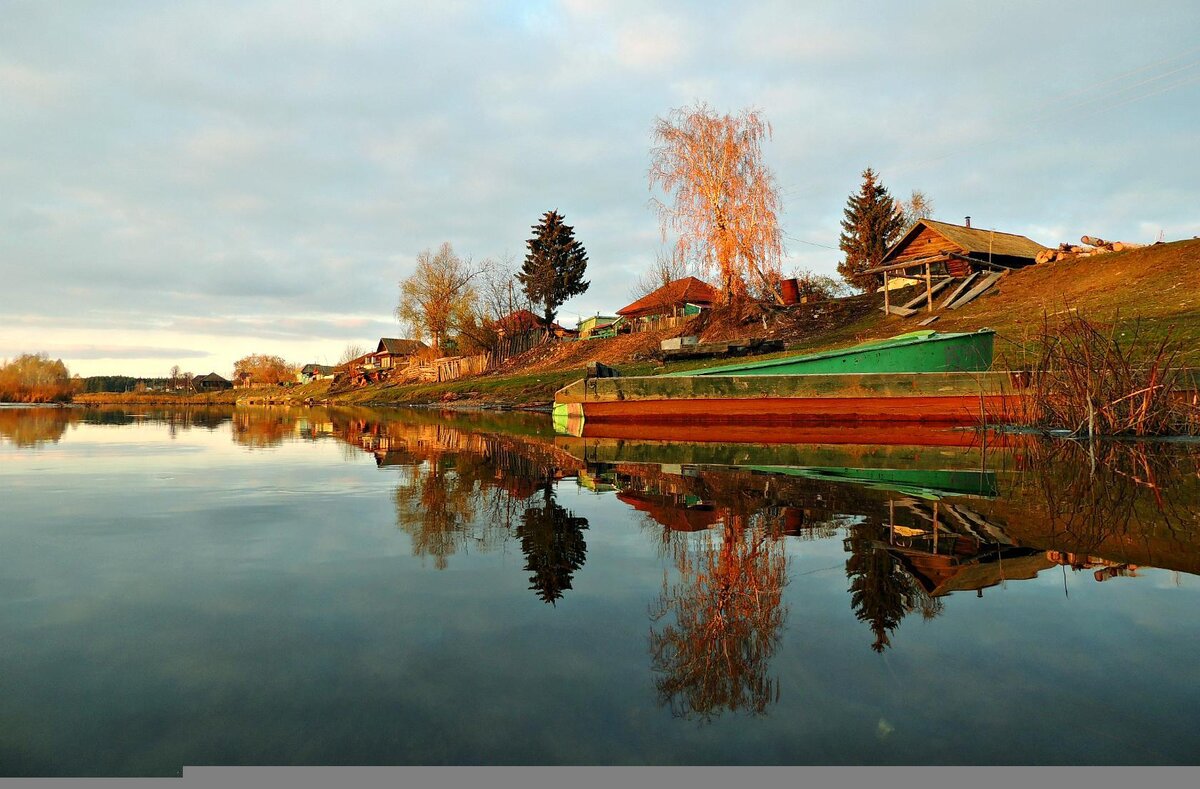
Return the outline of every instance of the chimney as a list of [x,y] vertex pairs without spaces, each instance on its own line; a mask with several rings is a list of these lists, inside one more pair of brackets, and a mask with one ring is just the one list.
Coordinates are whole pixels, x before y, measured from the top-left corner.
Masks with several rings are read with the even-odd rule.
[[972,227],[971,226],[971,217],[966,215],[965,220],[965,226],[968,228]]

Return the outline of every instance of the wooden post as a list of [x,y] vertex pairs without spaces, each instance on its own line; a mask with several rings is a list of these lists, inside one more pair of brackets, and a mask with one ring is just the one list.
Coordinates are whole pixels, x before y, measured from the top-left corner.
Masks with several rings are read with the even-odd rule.
[[938,508],[939,502],[935,501],[933,507],[933,551],[934,555],[937,555],[938,547],[938,533],[939,529],[938,522]]
[[884,274],[884,297],[885,301],[884,308],[885,315],[890,315],[890,301],[888,284],[889,286],[889,272],[885,271]]
[[932,313],[933,309],[932,289],[931,276],[931,263],[925,263],[925,274],[927,293],[927,311]]

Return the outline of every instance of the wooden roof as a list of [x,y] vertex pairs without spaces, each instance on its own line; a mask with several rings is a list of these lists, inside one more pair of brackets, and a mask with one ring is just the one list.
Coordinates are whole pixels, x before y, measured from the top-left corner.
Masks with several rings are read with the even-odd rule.
[[918,219],[888,251],[881,260],[881,265],[885,265],[895,257],[923,228],[927,228],[963,250],[963,254],[975,254],[1016,257],[1032,259],[1046,248],[1024,236],[978,228],[973,228],[927,219]]
[[689,276],[671,282],[618,311],[618,315],[632,317],[655,314],[668,307],[690,303],[702,305],[711,305],[720,300],[720,293],[712,286],[694,277]]
[[417,340],[398,338],[381,338],[377,347],[376,353],[386,353],[394,355],[410,355],[428,347],[424,342]]
[[[521,309],[500,318],[497,322],[504,331],[511,332],[519,332],[545,328],[544,318],[535,314],[527,309]],[[573,331],[552,322],[551,331]]]
[[193,379],[196,382],[206,382],[229,383],[229,381],[214,372],[210,372],[209,374],[197,376]]

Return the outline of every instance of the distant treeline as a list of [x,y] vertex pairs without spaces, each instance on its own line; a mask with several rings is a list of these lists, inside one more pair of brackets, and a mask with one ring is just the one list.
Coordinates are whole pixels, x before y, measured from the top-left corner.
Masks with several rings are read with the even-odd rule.
[[82,392],[90,393],[105,392],[116,392],[120,393],[138,391],[143,391],[147,389],[167,389],[170,379],[166,378],[140,378],[118,375],[108,375],[104,376],[92,376],[82,379]]
[[75,389],[69,372],[61,360],[51,360],[44,354],[24,354],[11,361],[0,362],[0,402],[18,402],[35,403],[64,402],[70,400]]

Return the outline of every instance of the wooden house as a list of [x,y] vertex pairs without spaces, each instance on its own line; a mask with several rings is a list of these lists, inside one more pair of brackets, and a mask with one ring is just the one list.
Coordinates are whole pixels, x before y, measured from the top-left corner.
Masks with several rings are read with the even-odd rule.
[[430,349],[423,341],[399,338],[381,338],[373,355],[375,365],[382,370],[390,370],[407,366],[422,352]]
[[[538,315],[527,309],[522,309],[513,312],[497,320],[497,331],[501,338],[520,334],[525,332],[543,330],[547,328],[544,317]],[[578,333],[554,322],[549,325],[550,332],[557,338],[574,336]]]
[[985,269],[1014,269],[1033,264],[1038,253],[1047,248],[1024,236],[954,224],[927,219],[920,219],[910,227],[882,258],[879,268],[908,263],[919,266],[929,263],[934,265],[934,273],[943,273],[953,277],[964,277],[974,271]]
[[622,320],[620,316],[605,316],[597,314],[580,320],[577,329],[579,339],[589,339],[599,335],[608,336],[615,333],[618,326],[618,322]]
[[192,383],[194,390],[198,392],[207,392],[227,390],[233,388],[233,383],[214,372],[193,378]]
[[672,325],[679,320],[699,313],[702,309],[709,309],[720,300],[720,291],[699,279],[689,276],[671,282],[618,311],[618,315],[625,318],[636,330]]
[[297,374],[296,379],[298,383],[310,383],[317,380],[323,380],[332,379],[335,374],[335,367],[327,365],[323,365],[312,363],[303,366]]
[[[934,312],[934,295],[944,288],[950,288],[950,294],[941,304],[951,310],[959,308],[988,290],[1008,271],[1035,264],[1037,255],[1047,248],[1024,236],[970,227],[969,218],[963,226],[922,218],[914,223],[884,255],[879,265],[863,273],[883,274],[884,312],[910,317],[922,303],[928,312]],[[896,277],[915,278],[924,284],[924,293],[904,305],[892,305],[889,292]],[[936,320],[936,316],[929,316],[927,323]]]

